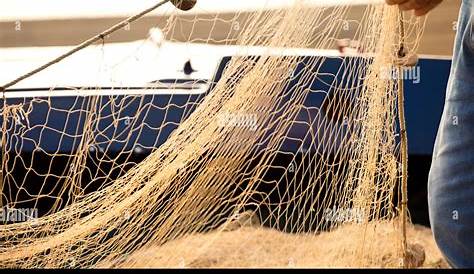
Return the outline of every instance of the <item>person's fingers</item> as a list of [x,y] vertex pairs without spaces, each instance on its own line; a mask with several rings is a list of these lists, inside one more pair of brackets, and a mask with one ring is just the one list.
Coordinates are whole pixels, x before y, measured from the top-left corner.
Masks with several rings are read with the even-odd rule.
[[388,5],[398,5],[401,10],[406,11],[410,10],[414,10],[416,16],[422,16],[426,14],[443,1],[441,0],[385,0]]
[[415,10],[415,15],[417,16],[421,16],[425,15],[430,11],[440,4],[443,1],[441,0],[436,0],[432,1],[427,5],[423,7],[416,9]]
[[413,1],[410,1],[406,2],[402,4],[399,5],[400,10],[407,11],[413,9],[413,5],[414,7]]
[[406,2],[410,0],[385,0],[388,5],[398,5]]
[[409,1],[408,1],[399,5],[400,9],[405,11],[409,10],[413,10],[420,9],[427,6],[432,1],[430,0],[411,0]]

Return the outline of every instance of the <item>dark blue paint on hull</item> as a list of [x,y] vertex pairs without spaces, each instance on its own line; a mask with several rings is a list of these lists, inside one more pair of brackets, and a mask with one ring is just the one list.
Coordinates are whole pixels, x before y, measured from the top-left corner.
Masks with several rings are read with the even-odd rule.
[[[95,149],[108,153],[132,150],[137,147],[139,151],[149,151],[163,144],[180,123],[194,111],[205,95],[158,95],[154,95],[81,97],[77,96],[38,98],[15,98],[7,99],[7,105],[23,104],[28,118],[8,121],[7,128],[10,136],[14,132],[22,132],[21,137],[18,135],[7,141],[7,150],[30,152],[38,148],[50,153],[60,152],[69,153],[79,148],[88,109],[99,108],[100,118],[93,126],[95,140],[98,145]],[[431,154],[444,102],[444,98],[450,67],[450,60],[421,59],[419,63],[420,81],[405,79],[406,112],[410,154],[423,155]],[[303,104],[307,107],[299,113],[288,135],[297,139],[303,139],[310,129],[308,122],[316,132],[319,124],[317,116],[322,103],[327,94],[328,87],[327,83],[350,81],[357,84],[356,76],[348,78],[341,73],[336,77],[332,76],[345,67],[355,63],[358,59],[328,57],[322,64],[313,58],[304,57],[294,72],[295,77],[285,91],[290,92],[298,83],[302,70],[310,69],[314,71],[319,69],[321,77],[306,86],[312,90]],[[286,141],[281,150],[296,152],[300,144],[293,141]],[[231,58],[224,58],[214,79],[214,83],[219,80],[224,68]],[[306,138],[305,149],[315,149],[308,144],[310,139]],[[62,90],[56,90],[59,94]]]

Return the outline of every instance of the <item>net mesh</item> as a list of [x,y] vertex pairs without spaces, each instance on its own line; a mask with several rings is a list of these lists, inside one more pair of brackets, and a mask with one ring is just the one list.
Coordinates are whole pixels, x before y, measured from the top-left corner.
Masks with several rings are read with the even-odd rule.
[[[307,262],[308,266],[400,266],[403,250],[400,216],[400,184],[402,171],[397,103],[398,81],[384,73],[398,69],[400,44],[409,52],[416,52],[425,21],[406,15],[402,19],[398,9],[381,4],[372,4],[364,7],[347,5],[325,6],[316,1],[297,0],[287,7],[226,15],[185,16],[173,11],[162,30],[166,41],[158,45],[152,36],[138,43],[132,52],[121,52],[108,45],[106,36],[99,44],[84,50],[48,69],[79,77],[91,73],[90,86],[80,88],[63,85],[60,78],[41,94],[26,95],[11,89],[4,91],[2,101],[2,158],[1,205],[11,212],[22,213],[25,208],[38,211],[38,218],[4,222],[0,227],[0,267],[89,267],[174,266],[211,264],[198,259],[205,253],[219,254],[216,246],[225,242],[228,246],[222,266],[275,266],[274,258],[266,256],[271,248],[300,261],[318,257],[320,262]],[[216,75],[209,79],[160,80],[132,86],[123,83],[123,74],[142,79],[153,74],[148,65],[157,61],[164,71],[167,67],[162,51],[167,47],[180,48],[183,56],[193,56],[193,47],[216,49],[227,45],[233,58],[224,58]],[[341,37],[358,41],[355,52],[319,54],[315,49],[332,49],[338,45]],[[86,66],[74,66],[88,53],[97,57]],[[274,245],[249,248],[258,239],[265,239]],[[158,49],[151,56],[142,54],[151,45]],[[96,84],[98,78],[107,80],[107,86]],[[400,21],[404,26],[404,38],[400,31]],[[205,93],[192,93],[204,87]],[[392,262],[383,254],[392,254]]]

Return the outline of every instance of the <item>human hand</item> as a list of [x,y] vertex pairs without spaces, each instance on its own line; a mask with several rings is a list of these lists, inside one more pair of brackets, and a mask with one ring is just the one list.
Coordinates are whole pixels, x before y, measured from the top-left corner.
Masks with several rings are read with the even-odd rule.
[[434,8],[444,0],[385,0],[388,5],[398,5],[402,11],[414,10],[415,16],[422,16],[426,14]]

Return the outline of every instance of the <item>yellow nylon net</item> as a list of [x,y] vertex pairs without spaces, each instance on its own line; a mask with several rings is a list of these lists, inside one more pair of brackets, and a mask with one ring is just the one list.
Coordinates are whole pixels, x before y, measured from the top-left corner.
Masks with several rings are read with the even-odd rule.
[[[91,71],[108,79],[107,89],[98,84],[85,88],[65,86],[59,76],[44,94],[25,95],[7,88],[2,98],[2,206],[11,210],[34,209],[40,216],[18,222],[4,222],[0,227],[0,267],[96,267],[269,266],[401,266],[403,246],[400,218],[400,184],[402,171],[397,103],[398,82],[384,72],[398,69],[400,44],[409,52],[416,52],[425,21],[407,15],[402,19],[398,9],[379,3],[362,6],[343,4],[328,6],[322,1],[295,0],[285,7],[224,14],[183,14],[173,10],[161,32],[166,40],[160,48],[152,36],[138,43],[133,51],[120,52],[107,43],[107,39],[32,77],[40,77],[49,70],[79,77]],[[149,64],[155,62],[166,71],[164,47],[182,49],[178,54],[199,55],[193,49],[210,47],[210,53],[227,45],[232,56],[222,68],[220,77],[155,82],[139,89],[123,85],[122,74],[141,79],[150,74]],[[342,37],[358,42],[356,51],[343,54],[325,50],[335,48]],[[85,66],[74,66],[87,54],[98,56]],[[143,51],[152,44],[158,48],[153,56],[144,56]],[[185,93],[203,87],[208,88],[205,94]],[[151,142],[143,142],[141,138],[150,135],[157,137]],[[149,152],[144,159],[137,159],[135,153]],[[402,37],[400,28],[401,22],[405,29]],[[119,62],[108,61],[111,55]]]

